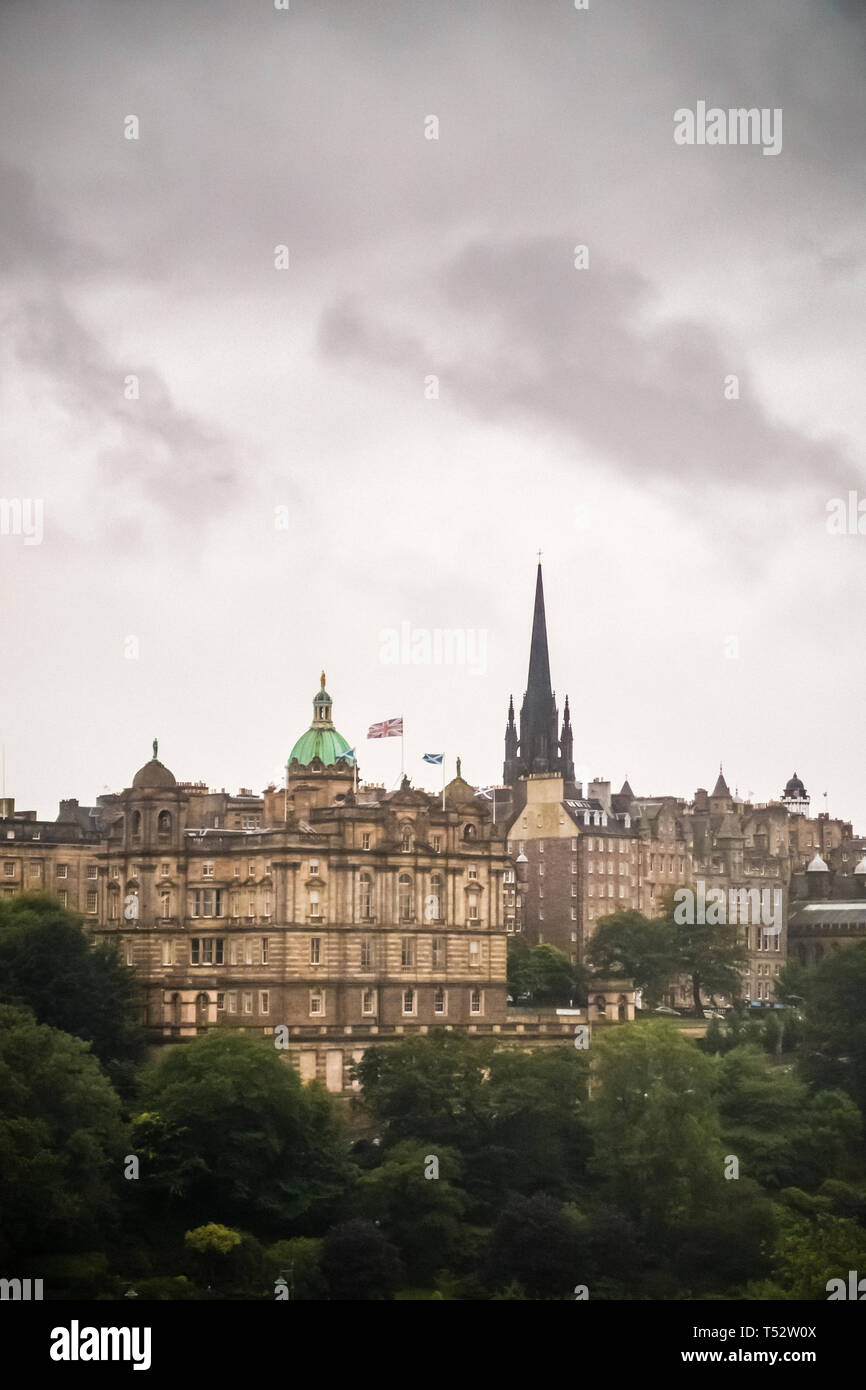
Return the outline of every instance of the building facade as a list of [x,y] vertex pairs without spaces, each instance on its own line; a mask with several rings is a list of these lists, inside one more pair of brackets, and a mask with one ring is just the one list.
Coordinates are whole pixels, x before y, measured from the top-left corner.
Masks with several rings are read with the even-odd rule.
[[348,1061],[359,1059],[369,1041],[441,1028],[467,1032],[498,1031],[506,1016],[505,877],[512,868],[489,806],[459,776],[438,796],[413,788],[405,777],[398,791],[359,784],[355,757],[334,726],[323,674],[310,725],[289,755],[285,787],[269,787],[262,796],[209,791],[202,783],[180,783],[156,755],[136,773],[126,791],[98,798],[95,808],[64,801],[57,821],[45,822],[4,802],[0,824],[0,891],[8,896],[29,889],[48,890],[83,917],[97,939],[113,944],[143,983],[145,1023],[153,1038],[182,1038],[216,1026],[270,1033],[280,1024],[288,1029],[289,1048],[305,1077],[319,1076],[334,1090],[344,1089]]

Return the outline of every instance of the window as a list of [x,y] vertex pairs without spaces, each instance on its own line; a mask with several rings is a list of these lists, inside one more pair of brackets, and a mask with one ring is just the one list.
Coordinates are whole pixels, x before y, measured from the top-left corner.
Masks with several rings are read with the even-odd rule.
[[226,996],[224,992],[217,992],[217,1011],[220,1012],[225,1011]]
[[157,825],[157,835],[162,838],[167,838],[171,835],[172,827],[172,818],[171,813],[166,810],[161,810],[158,816]]
[[474,940],[469,942],[469,962],[470,968],[479,968],[481,961],[480,941]]
[[432,968],[435,970],[441,970],[445,968],[446,962],[446,938],[443,936],[434,936],[432,940]]
[[612,883],[607,884],[607,894],[608,898],[612,898],[614,895],[614,889],[615,885]]
[[30,866],[30,876],[33,878],[42,878],[42,861],[31,861]]
[[319,894],[317,890],[313,890],[309,892],[309,914],[311,918],[320,918]]
[[[313,860],[311,859],[309,863],[309,877],[318,877],[319,871],[319,864],[318,860]],[[250,865],[250,875],[252,876],[254,869],[254,865]]]
[[538,866],[538,873],[540,877],[543,877],[545,872],[545,867],[543,863]]
[[222,889],[208,889],[194,889],[192,893],[192,914],[193,918],[202,917],[222,917]]
[[410,987],[403,990],[402,1001],[402,1011],[404,1016],[414,1015],[416,1011],[416,992],[414,988]]
[[363,937],[361,943],[361,970],[368,970],[372,968],[373,964],[373,940],[369,937]]
[[362,1015],[369,1016],[375,1014],[375,991],[371,989],[362,990],[361,1009]]
[[[576,861],[572,861],[571,871],[572,875],[577,875],[577,865]],[[591,873],[591,860],[589,870]]]
[[481,989],[473,988],[470,994],[470,1015],[481,1015],[483,1011],[483,995]]
[[431,921],[438,921],[442,919],[442,875],[436,872],[431,874],[430,883],[431,894],[429,899],[427,919]]
[[619,898],[622,899],[625,897],[625,887],[622,883],[619,886]]
[[479,920],[478,907],[478,897],[474,894],[470,894],[468,900],[468,916],[470,921],[475,921]]
[[372,880],[370,875],[363,872],[360,876],[359,907],[361,919],[372,919]]
[[401,852],[406,853],[410,853],[412,849],[412,841],[411,832],[407,829],[402,830],[401,845]]
[[162,963],[164,967],[170,967],[172,964],[172,941],[163,941],[162,946]]
[[259,1013],[262,1015],[269,1015],[269,991],[265,990],[259,992]]
[[370,832],[362,832],[362,849],[369,852],[371,845],[371,837]]
[[140,838],[142,831],[142,816],[140,811],[134,811],[132,818],[132,833],[134,838]]
[[164,861],[160,866],[160,875],[164,878],[169,876],[170,870],[170,865]]
[[432,840],[433,851],[437,853],[441,852],[441,835],[435,835]]
[[94,864],[88,864],[86,872],[87,879],[96,879],[98,875],[98,867]]
[[253,941],[248,937],[244,943],[244,963],[247,965],[253,965]]
[[589,897],[594,897],[594,885],[590,884],[587,891]]
[[61,906],[65,908],[68,904],[68,892],[65,890],[61,890],[57,895],[59,899]]
[[242,995],[243,1013],[246,1014],[252,1014],[253,997],[251,991],[244,991]]
[[131,941],[126,943],[125,958],[126,965],[130,967],[134,966],[134,945]]
[[234,877],[240,877],[240,866],[236,863],[233,868],[233,873]]
[[266,966],[269,962],[269,938],[264,936],[261,940],[261,964]]
[[204,937],[206,938],[191,938],[191,965],[222,965],[224,961],[224,938]]
[[263,911],[262,915],[268,919],[271,915],[271,894],[265,893],[263,897]]
[[434,1014],[439,1015],[445,1015],[447,1011],[446,994],[443,987],[439,986],[434,990],[433,1003]]
[[169,892],[164,892],[160,895],[161,913],[161,920],[168,920],[171,915],[171,896]]
[[477,880],[478,876],[477,870],[477,866],[473,865],[469,865],[467,873],[470,880]]
[[56,865],[56,876],[60,879],[66,879],[68,876],[68,865],[64,863]]
[[538,848],[539,854],[543,854],[545,848],[543,839],[538,844]]
[[312,937],[310,940],[310,965],[319,965],[321,962],[321,937]]
[[214,867],[213,862],[204,862],[202,869],[202,877],[213,877],[213,873]]
[[578,848],[578,843],[577,838],[572,838],[571,843],[571,848],[573,852],[576,852]]
[[398,882],[398,903],[400,920],[412,920],[412,881],[410,876],[406,874],[400,874]]
[[412,968],[415,964],[415,940],[410,936],[403,936],[401,940],[401,968]]
[[228,1012],[234,1015],[237,1011],[237,992],[234,991],[229,992],[227,997],[228,1007]]
[[325,1011],[324,991],[320,990],[311,990],[309,998],[309,1012],[311,1016],[324,1015]]
[[86,910],[88,914],[93,915],[97,913],[98,905],[98,896],[96,890],[86,892]]

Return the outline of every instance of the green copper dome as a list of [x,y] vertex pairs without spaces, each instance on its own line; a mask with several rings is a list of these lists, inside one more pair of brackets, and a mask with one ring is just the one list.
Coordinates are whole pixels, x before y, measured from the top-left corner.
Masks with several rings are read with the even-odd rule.
[[334,766],[341,759],[350,767],[356,762],[347,742],[335,728],[331,718],[332,700],[325,688],[325,673],[321,672],[321,687],[313,700],[313,721],[310,727],[296,742],[289,756],[289,763],[296,762],[302,766],[308,766],[317,758],[326,766]]

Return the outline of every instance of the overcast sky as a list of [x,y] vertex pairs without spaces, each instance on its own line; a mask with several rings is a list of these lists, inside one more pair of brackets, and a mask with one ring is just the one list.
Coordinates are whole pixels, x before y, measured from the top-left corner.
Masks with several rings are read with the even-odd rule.
[[[420,784],[439,785],[421,753],[444,750],[477,785],[501,780],[507,696],[525,689],[537,549],[543,553],[552,674],[560,703],[570,693],[577,767],[646,793],[691,794],[718,774],[758,800],[776,796],[796,768],[814,801],[864,827],[864,536],[828,533],[828,501],[866,498],[864,358],[864,8],[850,0],[593,0],[584,12],[565,1],[292,0],[288,13],[264,1],[6,0],[0,21],[0,361],[0,499],[42,499],[43,543],[0,534],[1,736],[6,746],[8,795],[51,818],[60,799],[127,787],[155,737],[176,776],[232,789],[277,780],[325,669],[337,727],[356,746],[363,777],[391,782],[399,772],[399,742],[364,742],[371,721],[404,715],[407,769]],[[709,106],[782,109],[783,148],[675,144],[674,110]],[[408,624],[416,657],[439,628],[466,634],[466,664],[412,664],[386,634]]]

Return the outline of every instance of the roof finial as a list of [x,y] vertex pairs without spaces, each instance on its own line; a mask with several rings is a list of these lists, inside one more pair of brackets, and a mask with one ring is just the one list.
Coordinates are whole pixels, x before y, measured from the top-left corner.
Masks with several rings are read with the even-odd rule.
[[325,689],[326,679],[325,672],[326,671],[322,670],[320,679],[321,689],[323,690]]
[[153,759],[156,760],[158,752],[158,739],[154,737],[152,746],[153,750]]
[[538,557],[539,565],[540,565],[542,557],[542,551],[540,548],[537,553]]
[[458,779],[461,777],[461,758],[458,756],[456,760],[456,775]]

